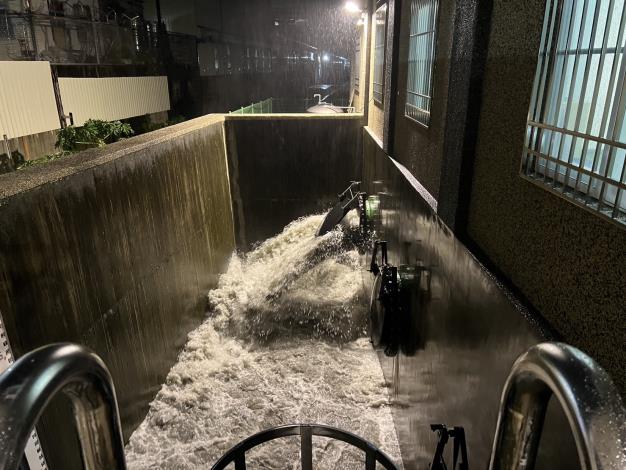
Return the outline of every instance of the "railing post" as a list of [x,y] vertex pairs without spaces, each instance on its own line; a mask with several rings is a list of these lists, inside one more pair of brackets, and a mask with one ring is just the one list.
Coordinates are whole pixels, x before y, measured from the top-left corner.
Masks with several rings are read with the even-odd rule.
[[301,470],[312,470],[312,431],[310,425],[303,425],[300,427],[301,441]]
[[56,394],[62,391],[68,395],[72,402],[81,449],[84,467],[88,470],[126,470],[126,464],[118,408],[112,379],[105,365],[99,357],[84,347],[67,343],[45,346],[24,355],[0,376],[0,436],[0,470],[17,470],[29,436],[43,411]]
[[582,470],[618,470],[626,468],[626,411],[617,390],[607,373],[593,360],[577,349],[562,343],[542,343],[530,349],[515,362],[504,387],[490,463],[490,470],[530,470],[534,468],[546,410],[550,397],[554,396],[564,411],[573,434]]

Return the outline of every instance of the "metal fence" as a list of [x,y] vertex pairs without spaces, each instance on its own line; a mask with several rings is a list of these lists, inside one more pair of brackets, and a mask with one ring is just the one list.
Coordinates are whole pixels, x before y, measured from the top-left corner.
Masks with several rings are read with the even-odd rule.
[[228,114],[269,114],[273,113],[273,98],[268,98],[268,99],[254,103],[231,112]]

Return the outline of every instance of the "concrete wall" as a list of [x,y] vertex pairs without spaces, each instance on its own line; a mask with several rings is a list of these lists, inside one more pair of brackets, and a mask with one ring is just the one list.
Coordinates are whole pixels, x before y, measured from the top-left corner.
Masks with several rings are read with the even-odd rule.
[[439,198],[441,172],[444,149],[444,135],[446,119],[448,86],[455,15],[455,2],[439,2],[439,8],[436,39],[436,51],[433,75],[433,94],[430,125],[427,127],[405,116],[405,110],[408,67],[411,1],[401,2],[401,19],[399,45],[398,78],[398,97],[395,116],[395,128],[393,150],[394,157],[405,165],[418,179],[433,197]]
[[520,162],[544,13],[544,1],[534,0],[522,3],[502,1],[494,2],[491,31],[485,72],[471,195],[468,229],[470,236],[484,254],[521,292],[562,335],[565,340],[590,354],[608,371],[626,397],[626,343],[624,339],[626,320],[626,230],[602,219],[522,179],[519,175]]
[[[514,299],[457,239],[420,193],[421,188],[402,173],[410,174],[407,169],[396,166],[369,133],[364,133],[364,181],[367,194],[378,194],[381,200],[382,226],[377,229],[378,238],[388,241],[390,264],[419,266],[425,273],[418,287],[412,289],[402,330],[406,336],[400,345],[401,353],[393,359],[380,354],[384,373],[391,385],[390,390],[394,404],[392,409],[405,469],[428,469],[436,447],[437,435],[431,431],[430,424],[440,423],[464,427],[467,439],[470,468],[487,468],[495,429],[501,393],[506,378],[515,359],[532,345],[552,337],[539,320],[522,307]],[[564,414],[553,402],[549,408],[537,464],[538,469],[577,469],[576,451]]]
[[278,233],[286,224],[298,217],[324,211],[336,201],[336,195],[344,189],[350,181],[359,179],[361,174],[360,144],[363,115],[358,114],[328,116],[324,115],[288,114],[259,116],[234,115],[226,116],[226,125],[235,222],[237,226],[238,245],[243,248]]
[[[119,400],[124,431],[127,438],[143,417],[185,341],[187,333],[200,322],[205,311],[205,295],[212,287],[235,245],[222,118],[209,116],[68,157],[62,160],[0,177],[0,309],[16,356],[39,346],[56,341],[71,341],[87,345],[101,356],[113,374]],[[65,401],[57,401],[45,415],[39,430],[51,468],[78,469],[78,456]]]

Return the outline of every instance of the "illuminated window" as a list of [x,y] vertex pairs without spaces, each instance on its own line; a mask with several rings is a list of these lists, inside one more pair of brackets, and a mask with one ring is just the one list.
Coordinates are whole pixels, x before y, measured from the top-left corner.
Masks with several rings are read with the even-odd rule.
[[387,5],[384,4],[376,10],[374,34],[375,33],[373,83],[373,99],[381,105],[383,102],[384,78],[385,44],[387,17]]
[[361,65],[360,67],[361,59],[360,41],[358,41],[355,53],[355,57],[352,66],[352,71],[354,79],[354,84],[353,86],[354,90],[359,91],[360,87],[360,73]]
[[521,170],[524,177],[545,188],[614,221],[626,224],[626,130],[625,119],[626,97],[626,62],[624,58],[626,15],[625,2],[595,0],[548,0],[530,108]]
[[430,124],[430,116],[432,97],[433,69],[435,58],[436,35],[435,31],[438,11],[438,0],[412,0],[411,5],[407,86],[407,92],[405,108],[405,115],[426,126]]

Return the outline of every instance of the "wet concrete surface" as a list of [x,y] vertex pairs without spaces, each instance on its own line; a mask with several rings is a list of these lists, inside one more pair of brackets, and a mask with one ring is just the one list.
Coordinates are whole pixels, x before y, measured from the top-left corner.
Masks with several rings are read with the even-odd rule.
[[[388,241],[390,264],[419,266],[424,272],[423,280],[411,297],[407,339],[400,354],[393,359],[380,354],[386,378],[394,383],[394,418],[406,469],[426,469],[432,460],[436,444],[436,434],[431,431],[430,424],[442,423],[464,427],[468,446],[470,468],[487,468],[491,449],[502,388],[514,360],[532,345],[553,337],[540,319],[534,317],[509,295],[454,236],[393,162],[367,133],[364,138],[364,180],[368,194],[380,194],[382,219],[379,237]],[[546,421],[537,468],[548,469],[577,469],[576,450],[562,411],[551,403]]]
[[345,189],[350,180],[359,180],[361,172],[360,145],[362,130],[362,114],[337,116],[293,115],[268,115],[265,119],[257,117],[227,116],[226,126],[232,193],[238,247],[248,248],[255,243],[275,235],[288,223],[298,217],[325,210],[336,202],[338,193]]
[[[138,425],[184,343],[188,332],[200,323],[206,308],[205,294],[215,284],[234,246],[234,237],[222,118],[202,118],[70,157],[60,161],[0,177],[0,307],[16,357],[45,344],[67,340],[88,346],[101,356],[112,373],[117,391],[125,437]],[[45,415],[39,428],[43,447],[51,468],[70,469],[79,467],[79,455],[66,402],[58,399]]]

